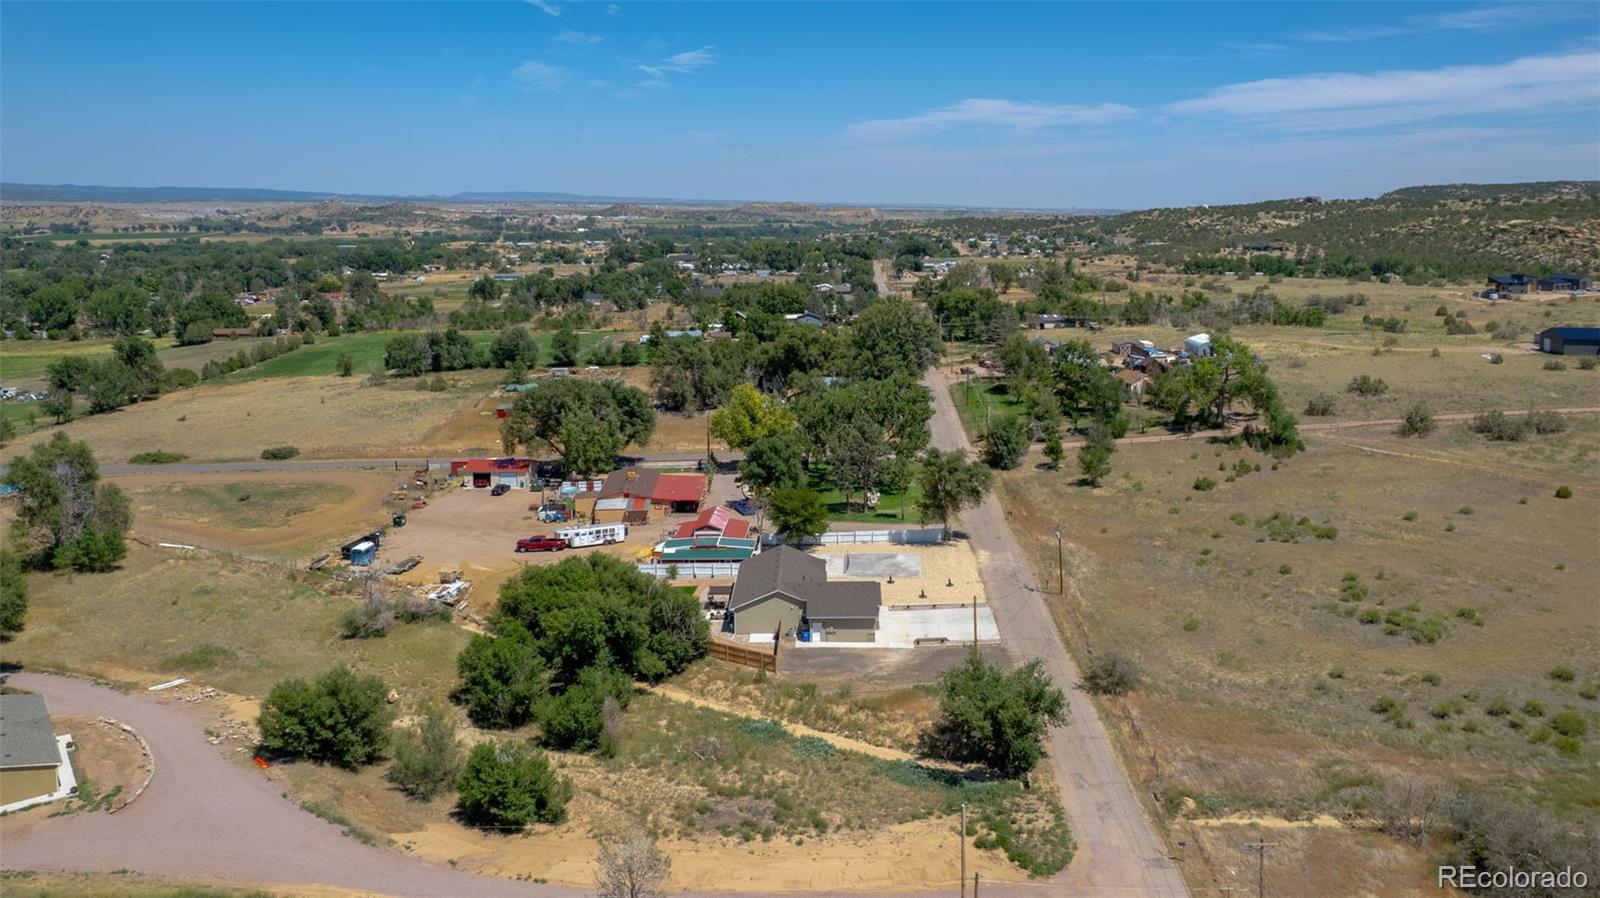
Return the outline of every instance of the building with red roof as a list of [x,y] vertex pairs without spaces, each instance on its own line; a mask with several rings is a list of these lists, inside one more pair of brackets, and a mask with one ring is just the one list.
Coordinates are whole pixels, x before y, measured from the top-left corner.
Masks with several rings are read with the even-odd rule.
[[453,460],[450,465],[450,477],[463,476],[466,487],[479,489],[486,489],[503,484],[516,489],[528,489],[531,481],[532,460],[523,458],[475,458]]
[[742,518],[733,517],[727,508],[719,506],[702,510],[695,519],[682,524],[674,531],[674,539],[689,539],[704,536],[722,536],[732,538],[748,538],[750,529],[749,522]]
[[706,481],[703,475],[688,473],[670,473],[634,468],[612,471],[605,480],[599,492],[601,499],[623,497],[648,499],[652,513],[690,513],[699,511],[706,494]]

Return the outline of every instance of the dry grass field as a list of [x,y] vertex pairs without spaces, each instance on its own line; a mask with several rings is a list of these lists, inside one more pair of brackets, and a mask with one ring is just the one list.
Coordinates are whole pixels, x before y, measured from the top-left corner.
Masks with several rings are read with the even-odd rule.
[[[1043,583],[1056,579],[1055,527],[1068,536],[1068,596],[1051,601],[1058,623],[1081,658],[1115,652],[1135,659],[1147,678],[1142,691],[1104,705],[1137,781],[1149,790],[1172,839],[1189,842],[1184,871],[1199,895],[1235,885],[1247,858],[1237,846],[1263,832],[1281,843],[1269,860],[1283,894],[1350,895],[1432,890],[1421,869],[1428,855],[1362,828],[1384,783],[1414,778],[1442,788],[1486,790],[1570,815],[1600,812],[1600,666],[1599,523],[1587,508],[1600,490],[1594,451],[1600,422],[1575,415],[1566,433],[1496,444],[1453,423],[1420,440],[1367,429],[1309,436],[1310,449],[1275,468],[1271,458],[1197,439],[1122,447],[1114,457],[1114,474],[1097,490],[1076,485],[1074,474],[1027,470],[1002,477],[1003,498]],[[1565,745],[1548,726],[1552,714],[1572,708],[1588,720],[1588,737]],[[1329,890],[1330,880],[1308,874],[1335,862],[1367,871]],[[1331,825],[1281,824],[1332,814]],[[1212,491],[1194,489],[1201,476],[1217,481]],[[1573,671],[1570,681],[1549,674],[1561,666]],[[1572,500],[1554,496],[1561,484],[1574,490]],[[1240,821],[1265,817],[1267,830]]]
[[[63,428],[74,439],[87,441],[103,464],[123,464],[133,455],[148,451],[174,451],[188,453],[192,462],[258,461],[262,448],[295,445],[303,458],[416,457],[448,454],[484,444],[472,436],[456,437],[444,428],[466,404],[479,402],[483,388],[470,374],[448,378],[456,387],[439,393],[419,391],[411,380],[393,380],[371,387],[364,379],[328,377],[268,379],[224,386],[204,384],[106,414],[80,418]],[[17,440],[0,453],[0,459],[9,458],[50,435],[50,428]]]

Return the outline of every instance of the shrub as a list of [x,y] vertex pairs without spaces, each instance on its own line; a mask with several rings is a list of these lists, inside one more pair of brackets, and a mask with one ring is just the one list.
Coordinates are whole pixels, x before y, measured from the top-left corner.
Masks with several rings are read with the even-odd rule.
[[1216,481],[1208,477],[1201,477],[1196,479],[1193,485],[1193,489],[1197,491],[1210,491],[1215,489],[1216,485]]
[[1347,392],[1359,395],[1372,397],[1384,395],[1388,390],[1388,385],[1380,378],[1376,378],[1364,374],[1352,379],[1346,387]]
[[1409,510],[1402,515],[1402,519],[1408,522],[1416,521],[1418,514],[1415,510]]
[[1561,499],[1568,499],[1572,497],[1573,493],[1572,489],[1568,486],[1562,484],[1555,492],[1555,497]]
[[1559,359],[1548,359],[1543,364],[1543,370],[1550,371],[1557,371],[1566,370],[1566,366],[1565,362]]
[[1595,369],[1600,364],[1600,360],[1593,356],[1586,356],[1579,359],[1577,363],[1579,369],[1587,371]]
[[1428,405],[1422,402],[1418,402],[1413,404],[1407,409],[1397,430],[1398,435],[1402,437],[1425,436],[1432,432],[1436,427],[1433,413]]
[[504,830],[516,830],[534,822],[556,824],[564,819],[566,805],[572,794],[570,782],[557,776],[543,752],[525,743],[503,745],[485,740],[475,745],[457,779],[458,805],[462,818],[471,825]]
[[946,671],[940,679],[940,719],[923,738],[924,750],[952,760],[983,763],[1006,777],[1018,777],[1034,769],[1042,755],[1042,740],[1047,726],[1065,723],[1065,696],[1055,687],[1037,659],[1009,673],[989,663],[974,651],[966,663]]
[[1524,419],[1526,426],[1535,433],[1542,435],[1561,432],[1566,429],[1567,421],[1560,413],[1552,410],[1530,410]]
[[393,753],[394,759],[388,774],[390,780],[409,795],[420,800],[431,800],[453,784],[461,768],[461,751],[456,739],[456,727],[444,710],[432,705],[424,709],[418,728],[403,731],[394,738]]
[[1378,624],[1382,619],[1382,615],[1378,608],[1372,607],[1363,608],[1358,617],[1359,622],[1363,624]]
[[1530,423],[1526,417],[1511,417],[1498,410],[1493,410],[1476,415],[1469,426],[1471,430],[1493,441],[1502,441],[1515,442],[1524,439],[1530,428]]
[[1329,416],[1335,413],[1336,403],[1334,397],[1324,394],[1317,394],[1308,400],[1304,412],[1307,417],[1316,417]]
[[1030,424],[1022,414],[998,419],[991,426],[985,436],[985,453],[988,463],[995,468],[1005,470],[1013,469],[1019,464],[1031,441]]
[[1448,335],[1472,335],[1477,333],[1476,328],[1464,318],[1447,317],[1444,323],[1445,329]]
[[478,726],[488,728],[513,728],[523,725],[532,718],[535,707],[548,690],[548,679],[543,661],[526,629],[519,624],[508,623],[502,626],[498,637],[478,635],[471,640],[458,657],[459,684],[453,696],[465,706],[470,719]]
[[293,458],[299,455],[299,451],[297,447],[291,446],[280,446],[278,447],[272,447],[262,450],[260,457],[264,460],[285,460]]
[[179,463],[189,458],[187,454],[164,451],[148,451],[135,454],[129,458],[129,463],[137,465],[155,465]]
[[388,744],[390,716],[385,703],[386,689],[378,677],[358,676],[342,665],[332,669],[312,684],[296,678],[275,685],[263,704],[258,723],[265,748],[297,757],[351,768],[376,761]]
[[1498,353],[1490,353],[1488,359],[1489,363],[1493,365],[1499,365],[1504,363],[1503,355]]
[[1522,712],[1526,715],[1532,717],[1543,717],[1546,713],[1546,709],[1542,702],[1530,699],[1525,702],[1522,708]]
[[1550,679],[1561,682],[1570,682],[1574,680],[1576,676],[1575,672],[1569,667],[1561,665],[1553,668],[1547,674]]
[[1194,632],[1198,630],[1200,625],[1200,621],[1198,617],[1190,616],[1184,622],[1182,627],[1185,632]]
[[339,376],[344,377],[348,377],[352,375],[354,370],[354,361],[352,355],[347,352],[338,355],[336,359],[336,371]]
[[608,700],[623,708],[632,693],[631,681],[623,674],[596,666],[584,669],[579,681],[558,694],[547,696],[536,707],[536,717],[540,725],[542,742],[549,747],[566,750],[587,751],[602,747],[606,721],[606,707]]
[[1084,689],[1094,694],[1105,695],[1125,695],[1138,688],[1142,674],[1136,664],[1129,659],[1119,654],[1107,654],[1096,657],[1084,672],[1082,684]]
[[1563,736],[1579,738],[1586,734],[1587,722],[1584,716],[1575,710],[1568,709],[1559,712],[1550,718],[1549,725],[1555,732]]

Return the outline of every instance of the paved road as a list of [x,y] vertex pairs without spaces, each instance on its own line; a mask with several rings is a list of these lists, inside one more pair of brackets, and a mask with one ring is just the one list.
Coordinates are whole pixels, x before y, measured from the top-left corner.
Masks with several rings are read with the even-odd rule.
[[[1090,698],[1075,687],[1080,676],[1059,635],[1038,584],[994,494],[989,495],[979,507],[965,514],[960,523],[984,558],[982,573],[988,602],[994,610],[1005,648],[1017,660],[1041,659],[1050,677],[1067,691],[1071,723],[1050,732],[1049,759],[1062,790],[1063,807],[1079,848],[1076,857],[1055,884],[1073,896],[1139,896],[1143,898],[1187,898],[1187,887],[1145,815]],[[934,448],[972,450],[940,373],[930,370],[923,381],[933,394],[932,444]]]
[[[129,475],[159,473],[179,475],[269,471],[276,472],[352,470],[390,470],[407,472],[426,466],[433,470],[448,470],[452,456],[433,458],[360,458],[200,463],[184,463],[160,465],[103,465],[100,469],[104,475]],[[694,464],[704,459],[704,452],[666,453],[636,456],[623,456],[620,460],[625,463],[676,463]],[[718,462],[723,465],[742,460],[743,453],[724,451],[716,453]]]

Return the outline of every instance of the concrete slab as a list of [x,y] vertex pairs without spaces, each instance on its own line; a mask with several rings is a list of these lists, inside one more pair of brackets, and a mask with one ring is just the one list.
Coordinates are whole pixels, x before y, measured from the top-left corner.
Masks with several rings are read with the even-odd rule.
[[[970,643],[973,637],[973,617],[971,607],[926,609],[884,607],[880,611],[878,644],[888,647],[914,646],[918,639],[932,639],[943,638],[952,643]],[[979,604],[978,609],[978,642],[998,642],[1001,636],[991,607]]]
[[912,553],[869,553],[853,552],[846,555],[843,576],[860,579],[886,579],[893,577],[900,579],[920,577],[922,573],[921,557]]

